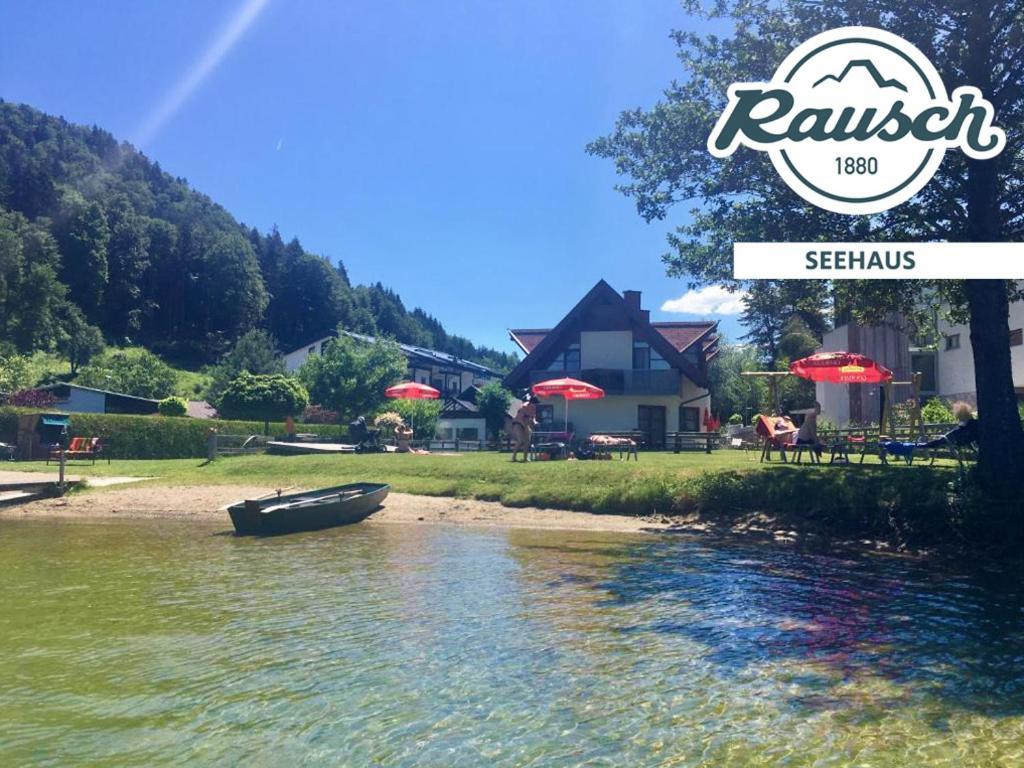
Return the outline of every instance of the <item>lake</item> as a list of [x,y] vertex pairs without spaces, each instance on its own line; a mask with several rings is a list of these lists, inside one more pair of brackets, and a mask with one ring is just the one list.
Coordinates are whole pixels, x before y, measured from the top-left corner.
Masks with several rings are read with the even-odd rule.
[[372,524],[261,541],[222,534],[223,527],[170,521],[0,521],[0,765],[497,766],[1021,765],[1024,760],[1024,603],[1019,576],[990,568],[942,569],[896,558],[821,555],[773,546],[713,544],[678,537]]

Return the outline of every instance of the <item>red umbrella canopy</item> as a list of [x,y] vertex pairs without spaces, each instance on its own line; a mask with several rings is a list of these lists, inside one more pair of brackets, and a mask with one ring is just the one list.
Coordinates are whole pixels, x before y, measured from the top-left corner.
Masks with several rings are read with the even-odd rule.
[[892,371],[868,357],[858,353],[840,352],[823,352],[792,362],[789,368],[790,373],[815,382],[838,383],[880,383],[890,381],[893,377]]
[[603,389],[589,383],[570,378],[562,378],[543,381],[532,386],[532,392],[540,397],[561,396],[568,400],[585,400],[602,398],[605,394]]
[[439,390],[427,385],[415,382],[407,382],[390,387],[386,389],[385,394],[388,398],[405,399],[438,399],[441,394]]

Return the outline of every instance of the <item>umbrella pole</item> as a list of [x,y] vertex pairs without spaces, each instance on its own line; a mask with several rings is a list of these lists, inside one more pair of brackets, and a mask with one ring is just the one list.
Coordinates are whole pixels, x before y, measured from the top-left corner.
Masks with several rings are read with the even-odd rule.
[[564,423],[564,431],[567,435],[568,431],[567,427],[568,419],[568,404],[569,400],[567,396],[565,399],[564,416],[565,416]]

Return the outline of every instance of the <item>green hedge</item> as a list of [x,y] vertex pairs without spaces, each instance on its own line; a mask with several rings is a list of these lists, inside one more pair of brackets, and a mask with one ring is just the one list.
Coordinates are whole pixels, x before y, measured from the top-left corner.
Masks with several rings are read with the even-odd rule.
[[[181,458],[198,458],[206,456],[206,430],[213,427],[223,434],[241,435],[264,434],[264,424],[260,422],[85,413],[75,413],[71,415],[71,436],[98,437],[104,438],[106,454],[113,458],[148,459]],[[5,407],[0,409],[0,441],[12,442],[16,439],[18,414],[32,411]],[[296,431],[338,438],[346,428],[337,425],[297,424]],[[282,436],[285,432],[284,423],[270,423],[270,436]]]

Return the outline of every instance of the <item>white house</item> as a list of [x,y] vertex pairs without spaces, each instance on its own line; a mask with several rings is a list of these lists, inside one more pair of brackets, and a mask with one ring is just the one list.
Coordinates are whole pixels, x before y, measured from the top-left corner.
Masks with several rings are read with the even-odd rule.
[[[448,353],[400,343],[399,345],[408,360],[408,379],[435,387],[446,395],[454,396],[475,385],[479,385],[502,378],[500,374],[485,366],[458,357]],[[336,337],[335,333],[300,346],[284,355],[285,369],[290,372],[297,370],[311,355],[320,354]],[[343,331],[345,335],[360,342],[373,343],[375,339],[369,336]]]
[[[505,378],[506,386],[518,393],[543,380],[570,377],[591,383],[605,390],[604,399],[576,401],[569,403],[569,429],[579,437],[609,431],[642,431],[650,447],[664,447],[667,432],[703,430],[703,415],[710,411],[710,394],[707,388],[707,364],[718,352],[717,322],[651,322],[648,311],[642,309],[640,291],[627,291],[621,295],[601,279],[553,329],[510,329],[510,336],[527,356]],[[542,428],[561,429],[565,418],[565,400],[558,397],[543,401],[539,411]]]
[[[922,373],[921,401],[937,396],[949,402],[961,400],[977,406],[974,363],[969,326],[951,323],[941,318],[941,312],[937,325],[938,337],[934,346],[918,347],[900,327],[901,319],[894,316],[890,325],[874,326],[861,326],[855,323],[843,324],[825,334],[820,351],[846,351],[862,353],[893,370],[895,381],[907,381],[914,372]],[[835,385],[818,383],[816,387],[817,400],[822,404],[822,415],[839,425],[878,421],[882,403],[881,387],[874,385]],[[1024,400],[1024,302],[1013,302],[1009,308],[1010,347],[1013,379],[1018,399]],[[892,393],[895,400],[905,400],[913,392],[907,385],[897,385]]]
[[[937,395],[949,401],[963,400],[973,405],[978,404],[974,373],[974,360],[970,340],[970,331],[968,325],[952,324],[940,318],[938,325],[939,336],[936,355]],[[1019,400],[1024,400],[1024,307],[1024,300],[1010,304],[1009,318],[1011,357],[1013,381]]]

